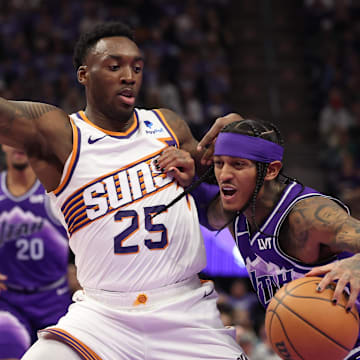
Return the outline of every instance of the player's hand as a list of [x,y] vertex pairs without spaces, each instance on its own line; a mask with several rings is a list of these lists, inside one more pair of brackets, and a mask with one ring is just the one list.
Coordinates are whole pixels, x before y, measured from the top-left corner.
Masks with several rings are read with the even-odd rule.
[[315,267],[309,272],[304,275],[307,276],[317,276],[325,274],[318,286],[317,290],[321,292],[325,289],[327,285],[336,280],[337,282],[332,301],[336,303],[344,290],[346,285],[350,284],[350,295],[347,304],[346,311],[350,311],[354,305],[360,290],[360,254],[357,254],[352,257],[340,260],[323,266]]
[[167,147],[154,162],[157,169],[165,173],[169,176],[173,177],[177,181],[180,186],[186,187],[190,185],[195,174],[195,163],[193,159],[190,154],[186,151],[175,147]]
[[241,116],[235,113],[231,113],[225,116],[217,118],[214,123],[210,129],[199,142],[197,148],[198,151],[203,151],[203,149],[206,149],[201,159],[201,163],[204,165],[211,165],[212,161],[212,157],[214,152],[214,147],[215,141],[218,135],[223,128],[225,126],[235,121],[244,120]]
[[2,291],[6,291],[7,289],[7,285],[6,287],[5,281],[7,280],[7,276],[3,274],[0,273],[0,292]]

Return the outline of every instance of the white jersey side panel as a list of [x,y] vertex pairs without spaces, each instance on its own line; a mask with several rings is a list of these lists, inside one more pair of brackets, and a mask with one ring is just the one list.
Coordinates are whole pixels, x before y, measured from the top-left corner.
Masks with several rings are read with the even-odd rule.
[[167,204],[184,190],[171,179],[155,169],[154,161],[166,146],[177,146],[177,140],[160,112],[156,111],[135,109],[134,116],[134,125],[125,133],[108,132],[97,127],[88,120],[83,112],[71,114],[74,148],[65,166],[61,184],[50,196],[55,206],[61,209],[66,227],[70,236],[70,246],[74,253],[80,284],[86,288],[125,292],[152,289],[168,285],[190,277],[199,272],[206,266],[206,254],[200,230],[195,204],[191,196],[185,197],[163,213],[153,218],[153,214]]

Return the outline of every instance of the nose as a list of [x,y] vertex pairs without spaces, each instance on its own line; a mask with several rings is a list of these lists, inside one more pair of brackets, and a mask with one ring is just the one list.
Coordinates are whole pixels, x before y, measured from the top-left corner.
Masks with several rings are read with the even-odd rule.
[[122,71],[121,70],[120,81],[123,83],[129,84],[133,84],[135,81],[134,73],[133,69],[129,66],[125,66],[127,67],[124,67]]
[[220,182],[224,182],[228,181],[233,178],[233,172],[231,166],[227,165],[229,164],[224,163],[220,171],[219,178]]

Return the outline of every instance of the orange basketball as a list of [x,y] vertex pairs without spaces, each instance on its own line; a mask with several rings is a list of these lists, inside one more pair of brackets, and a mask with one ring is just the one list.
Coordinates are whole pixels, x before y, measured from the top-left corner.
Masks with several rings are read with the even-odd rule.
[[359,315],[357,310],[354,306],[350,312],[346,313],[347,294],[343,294],[336,305],[331,302],[335,286],[334,282],[321,292],[317,292],[316,288],[320,281],[321,277],[304,277],[288,283],[278,290],[270,302],[265,315],[265,330],[273,350],[283,359],[292,360],[342,360],[354,346],[359,332]]

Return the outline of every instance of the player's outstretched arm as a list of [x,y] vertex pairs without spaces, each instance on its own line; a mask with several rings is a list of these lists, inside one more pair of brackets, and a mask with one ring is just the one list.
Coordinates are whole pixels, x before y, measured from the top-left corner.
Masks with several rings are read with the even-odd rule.
[[356,254],[353,256],[333,263],[328,265],[316,267],[305,275],[310,276],[314,276],[325,275],[319,285],[319,291],[321,291],[331,282],[337,280],[337,284],[333,300],[334,302],[338,300],[346,285],[350,285],[351,293],[348,301],[347,308],[351,309],[355,302],[360,290],[360,221],[348,215],[346,211],[339,205],[335,202],[329,199],[321,197],[315,197],[301,201],[296,206],[290,215],[290,228],[299,248],[319,251],[328,247],[331,253],[337,253],[345,251]]
[[37,176],[38,176],[48,191],[55,189],[58,184],[61,177],[63,166],[65,162],[72,150],[72,130],[68,115],[60,109],[54,106],[42,103],[21,101],[9,101],[0,97],[0,143],[24,150],[28,156]]
[[17,148],[26,149],[29,143],[39,141],[41,140],[42,130],[45,130],[42,121],[45,120],[48,113],[60,111],[54,106],[41,103],[21,101],[10,101],[0,97],[0,143],[16,147]]

